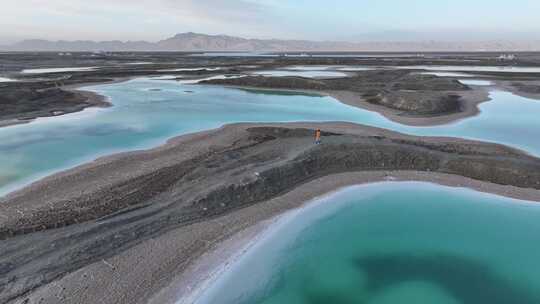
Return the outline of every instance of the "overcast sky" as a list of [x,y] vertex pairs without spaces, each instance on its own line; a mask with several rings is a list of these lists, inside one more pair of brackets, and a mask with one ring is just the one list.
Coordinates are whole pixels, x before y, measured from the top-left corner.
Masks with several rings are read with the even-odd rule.
[[229,0],[0,0],[0,43],[9,43],[28,38],[58,39],[121,40],[144,40],[155,41],[169,37],[177,33],[189,31],[212,34],[226,34],[254,38],[276,38],[322,40],[381,41],[448,40],[460,41],[471,40],[491,40],[500,39],[509,40],[540,39],[540,0],[453,0],[449,1],[427,0]]

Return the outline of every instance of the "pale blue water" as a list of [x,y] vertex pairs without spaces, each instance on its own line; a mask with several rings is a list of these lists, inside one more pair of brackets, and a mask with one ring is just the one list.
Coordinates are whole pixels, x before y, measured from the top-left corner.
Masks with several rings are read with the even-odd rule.
[[458,81],[465,85],[482,86],[489,86],[493,84],[491,81],[483,80],[474,80],[466,79],[462,79]]
[[257,71],[252,73],[258,75],[279,77],[294,76],[310,78],[314,78],[337,77],[346,77],[347,74],[340,72],[335,71],[317,70],[302,70],[299,69],[295,70],[271,70]]
[[475,75],[463,73],[449,72],[423,72],[419,74],[426,75],[431,75],[441,77],[471,77]]
[[311,65],[307,66],[301,65],[298,65],[294,66],[288,66],[283,69],[289,70],[308,71],[320,71],[342,67],[343,66],[335,65]]
[[450,125],[431,127],[409,127],[391,121],[376,113],[345,105],[329,97],[283,94],[266,92],[262,93],[212,86],[193,86],[165,80],[138,79],[129,82],[89,87],[90,89],[110,97],[115,106],[105,109],[89,109],[79,113],[38,120],[28,124],[0,128],[0,194],[4,194],[29,182],[54,172],[115,152],[146,148],[158,145],[173,136],[218,127],[226,123],[241,122],[326,121],[345,121],[380,127],[417,135],[451,136],[471,138],[502,143],[520,148],[536,155],[540,155],[540,141],[536,140],[540,134],[540,102],[534,101],[505,92],[492,92],[493,101],[481,104],[482,114]]
[[503,66],[505,67],[497,66],[428,66],[421,65],[417,66],[404,66],[394,67],[392,68],[405,69],[421,69],[437,71],[455,71],[488,72],[509,72],[532,73],[540,73],[540,67],[525,67]]
[[319,304],[327,303],[338,304],[414,304],[418,303],[449,304],[540,304],[540,235],[540,204],[515,200],[468,190],[415,182],[402,183],[382,183],[351,187],[316,201],[303,210],[288,215],[261,238],[254,246],[203,292],[196,304]]
[[[540,253],[540,209],[537,205],[479,193],[420,183],[385,183],[352,188],[325,199],[284,224],[255,247],[202,298],[200,303],[358,303],[375,304],[398,303],[525,303],[540,303],[540,277],[538,257]],[[238,90],[212,86],[194,86],[166,80],[138,79],[129,82],[90,87],[95,91],[110,97],[115,107],[104,109],[89,109],[79,113],[38,120],[29,124],[0,128],[0,193],[4,193],[45,175],[110,153],[156,146],[172,136],[203,130],[234,122],[325,121],[347,121],[381,127],[417,135],[456,136],[497,142],[521,148],[533,154],[540,155],[540,141],[535,140],[540,134],[540,103],[505,92],[492,92],[493,101],[481,104],[482,114],[450,125],[431,127],[411,127],[392,122],[378,114],[342,104],[331,98],[287,93]]]

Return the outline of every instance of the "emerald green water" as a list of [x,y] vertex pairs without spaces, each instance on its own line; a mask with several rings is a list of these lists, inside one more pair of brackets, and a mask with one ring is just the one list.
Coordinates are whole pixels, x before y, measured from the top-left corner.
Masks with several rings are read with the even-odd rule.
[[223,304],[312,304],[325,303],[342,304],[363,303],[367,304],[414,303],[506,304],[515,303],[527,304],[540,303],[540,205],[481,193],[465,189],[445,187],[427,183],[411,182],[402,183],[387,182],[351,187],[315,201],[302,210],[289,214],[269,231],[203,294],[196,304],[218,303]]

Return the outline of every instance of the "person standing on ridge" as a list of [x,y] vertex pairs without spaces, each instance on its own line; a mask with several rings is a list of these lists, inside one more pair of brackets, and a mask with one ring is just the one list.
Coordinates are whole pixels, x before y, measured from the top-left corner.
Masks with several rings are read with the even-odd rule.
[[321,142],[321,130],[319,129],[316,130],[315,138],[315,142],[316,144],[320,144]]

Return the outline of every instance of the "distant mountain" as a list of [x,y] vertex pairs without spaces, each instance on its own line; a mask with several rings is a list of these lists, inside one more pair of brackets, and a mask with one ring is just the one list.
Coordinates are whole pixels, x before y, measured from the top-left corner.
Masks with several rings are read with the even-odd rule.
[[293,40],[263,39],[248,39],[224,35],[209,35],[194,33],[182,33],[170,38],[153,43],[144,41],[103,41],[99,42],[78,40],[72,41],[25,40],[10,46],[0,47],[1,50],[16,51],[188,51],[242,51],[257,52],[328,51],[384,51],[388,52],[397,51],[427,52],[434,51],[540,51],[540,41],[516,42],[502,41],[480,42],[441,42],[437,41],[417,42],[364,42],[360,43],[344,42]]
[[173,37],[157,42],[156,47],[159,49],[173,51],[177,50],[184,51],[226,51],[230,50],[239,51],[250,51],[254,50],[254,46],[250,44],[248,39],[223,35],[208,35],[193,33],[181,33],[183,34],[178,34]]

